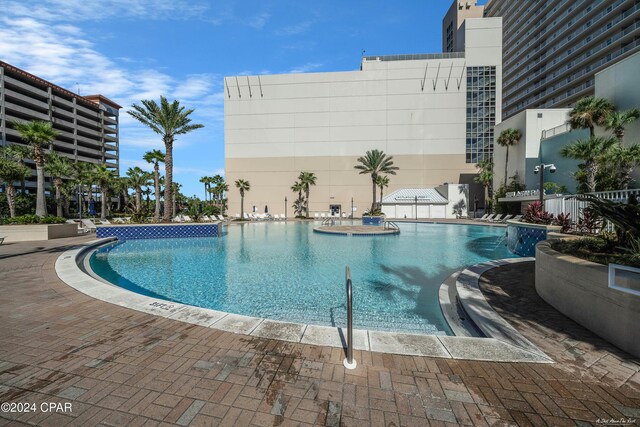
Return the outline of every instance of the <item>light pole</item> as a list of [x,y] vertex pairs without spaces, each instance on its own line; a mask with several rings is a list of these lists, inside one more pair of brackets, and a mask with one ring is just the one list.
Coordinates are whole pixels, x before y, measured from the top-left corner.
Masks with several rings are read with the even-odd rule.
[[415,218],[417,222],[418,216],[418,210],[417,212],[418,204],[417,205],[418,201],[417,195],[414,196],[415,208]]
[[557,169],[554,164],[546,164],[542,163],[539,165],[535,166],[534,170],[534,174],[540,174],[539,193],[539,200],[541,205],[541,209],[544,210],[544,171],[547,167],[551,173],[555,173]]
[[355,218],[354,217],[354,200],[352,196],[351,201],[351,219]]
[[286,195],[284,200],[285,208],[285,219],[287,219],[287,199]]

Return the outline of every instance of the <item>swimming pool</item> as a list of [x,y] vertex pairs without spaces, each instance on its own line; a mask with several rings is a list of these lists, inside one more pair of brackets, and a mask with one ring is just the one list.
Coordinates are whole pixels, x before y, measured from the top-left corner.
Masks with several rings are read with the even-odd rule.
[[344,236],[313,233],[313,222],[290,223],[251,223],[228,227],[221,238],[193,238],[129,240],[99,248],[90,258],[90,266],[97,275],[118,286],[149,296],[227,312],[271,319],[327,326],[344,326],[346,322],[344,271],[346,265],[350,266],[353,283],[354,327],[364,329],[450,335],[451,331],[442,315],[438,300],[438,287],[451,274],[464,267],[489,260],[514,257],[505,246],[504,228],[447,224],[400,223],[401,234],[396,236]]

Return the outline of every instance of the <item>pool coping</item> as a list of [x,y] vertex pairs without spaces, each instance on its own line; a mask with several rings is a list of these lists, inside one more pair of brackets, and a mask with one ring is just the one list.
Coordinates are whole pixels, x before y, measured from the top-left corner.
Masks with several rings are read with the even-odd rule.
[[[81,257],[98,246],[117,240],[116,238],[104,238],[91,241],[61,254],[55,262],[55,270],[60,280],[75,289],[93,298],[123,307],[166,318],[229,332],[270,339],[322,346],[345,348],[346,334],[343,328],[301,324],[247,316],[224,312],[168,301],[139,294],[96,279],[83,271],[79,265]],[[414,334],[354,329],[354,349],[385,353],[455,359],[508,362],[552,363],[553,361],[542,352],[516,346],[506,340],[492,338],[464,337]]]

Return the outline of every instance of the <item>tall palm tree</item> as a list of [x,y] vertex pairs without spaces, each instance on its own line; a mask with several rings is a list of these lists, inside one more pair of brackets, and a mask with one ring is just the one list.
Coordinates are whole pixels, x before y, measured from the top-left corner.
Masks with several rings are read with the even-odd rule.
[[389,177],[385,175],[379,175],[376,180],[376,184],[380,189],[380,203],[379,207],[381,210],[383,196],[383,192],[384,188],[389,186],[389,181],[390,183]]
[[88,206],[90,206],[93,199],[93,168],[91,164],[83,162],[77,162],[73,164],[74,172],[74,176],[81,189],[81,198],[80,203],[83,204],[84,187],[86,186],[88,190]]
[[156,149],[151,151],[146,152],[143,158],[146,162],[153,164],[154,170],[154,176],[155,202],[154,221],[158,221],[160,217],[161,204],[160,197],[160,186],[159,163],[166,161],[165,160],[165,155],[159,150]]
[[141,100],[142,106],[134,104],[132,106],[133,110],[127,111],[130,115],[148,127],[156,133],[162,136],[165,147],[165,176],[166,181],[164,198],[165,206],[163,220],[167,222],[170,221],[173,215],[173,188],[172,184],[173,178],[173,144],[177,135],[185,134],[194,130],[204,127],[204,125],[195,123],[191,123],[189,116],[193,113],[193,109],[186,110],[176,99],[170,103],[164,96],[160,96],[160,106],[153,100]]
[[306,217],[309,218],[310,198],[310,186],[316,185],[317,178],[314,173],[310,172],[302,171],[298,177],[299,182],[303,186],[305,193],[306,205]]
[[605,99],[592,96],[579,99],[570,113],[569,123],[572,129],[589,129],[591,138],[595,137],[595,127],[604,125],[607,117],[615,110],[615,106],[609,101]]
[[74,172],[73,163],[66,157],[61,156],[53,151],[48,157],[45,166],[45,170],[53,179],[53,184],[55,191],[56,210],[57,210],[56,214],[59,218],[63,216],[62,192],[61,191],[63,183],[63,178],[72,176]]
[[[32,150],[30,147],[16,144],[5,146],[4,150],[7,157],[12,159],[20,163],[21,165],[26,166],[25,159],[30,159],[31,157]],[[21,190],[21,194],[26,194],[26,179],[32,174],[30,173],[23,177],[20,181]]]
[[365,156],[361,156],[356,160],[361,164],[354,166],[354,168],[360,170],[359,174],[370,174],[372,181],[372,191],[373,195],[372,199],[371,212],[375,212],[376,200],[376,190],[377,186],[376,181],[379,174],[384,173],[392,175],[396,175],[396,170],[400,169],[393,165],[393,156],[388,156],[381,150],[374,149],[366,152]]
[[[176,213],[178,202],[183,205],[185,197],[180,193],[180,189],[182,185],[176,182],[172,182],[171,187],[172,185],[172,194],[176,197],[173,197],[172,202],[172,212]],[[166,185],[166,177],[165,179],[165,187]],[[166,200],[165,203],[166,205]]]
[[32,148],[32,157],[36,166],[37,189],[36,206],[36,215],[43,217],[47,215],[45,195],[45,186],[44,167],[46,160],[45,151],[52,143],[58,134],[52,127],[51,123],[42,121],[20,122],[15,121],[11,123],[14,129],[18,131],[22,140]]
[[629,110],[620,112],[618,111],[612,111],[605,119],[604,123],[606,130],[612,130],[614,134],[617,138],[620,144],[622,144],[624,138],[625,130],[625,126],[640,118],[640,109],[631,109]]
[[101,164],[94,167],[94,174],[96,183],[99,185],[101,194],[101,220],[105,220],[109,213],[109,191],[114,182],[116,176],[114,171],[110,169],[109,170],[105,164]]
[[16,191],[14,185],[15,182],[22,181],[31,174],[31,170],[22,161],[22,156],[16,156],[15,151],[11,150],[11,146],[6,146],[4,147],[0,147],[0,182],[4,182],[6,185],[6,193],[7,201],[11,218],[16,217]]
[[215,204],[218,205],[222,195],[220,191],[220,184],[224,183],[224,179],[221,175],[217,174],[212,177],[211,178],[210,186],[213,185],[214,191],[213,190],[213,194],[215,197]]
[[298,193],[298,197],[297,198],[294,202],[294,209],[297,215],[302,215],[302,211],[304,208],[304,200],[302,195],[302,191],[304,191],[304,186],[298,181],[296,181],[291,188],[292,191]]
[[210,186],[212,179],[212,178],[208,176],[204,176],[200,178],[199,182],[204,184],[205,203],[207,200],[207,194],[210,194],[209,189],[210,191]]
[[235,185],[239,190],[241,198],[241,218],[244,219],[244,200],[245,192],[250,190],[250,182],[242,179],[240,179],[235,181]]
[[565,147],[561,150],[561,154],[565,157],[584,161],[584,171],[586,175],[586,185],[588,192],[596,192],[596,179],[600,166],[602,160],[617,142],[616,138],[612,137],[592,137],[588,139],[578,140],[574,143]]
[[504,175],[504,182],[505,186],[507,185],[508,175],[509,147],[515,145],[519,142],[522,137],[522,135],[520,131],[516,129],[506,129],[502,131],[497,140],[497,143],[501,146],[506,148],[505,170]]
[[494,173],[492,160],[486,159],[479,162],[475,167],[479,169],[478,175],[474,179],[474,181],[483,185],[484,189],[485,211],[488,203],[490,203],[490,198],[489,191],[493,183]]
[[[138,167],[128,168],[127,173],[128,181],[131,188],[133,188],[135,192],[135,208],[136,214],[140,212],[142,208],[142,187],[149,185],[150,178],[149,174]],[[165,206],[167,205],[166,198],[165,200]],[[167,210],[165,207],[165,212]]]
[[632,180],[631,174],[636,166],[640,165],[640,144],[635,144],[629,147],[624,147],[619,144],[612,147],[610,151],[606,154],[605,163],[613,165],[612,169],[617,178],[618,188],[627,189]]

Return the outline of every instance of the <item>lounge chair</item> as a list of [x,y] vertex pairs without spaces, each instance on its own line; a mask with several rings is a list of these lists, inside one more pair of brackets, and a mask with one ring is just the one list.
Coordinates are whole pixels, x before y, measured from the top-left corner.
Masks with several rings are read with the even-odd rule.
[[499,214],[498,215],[489,220],[486,221],[489,222],[500,222],[503,218],[507,216],[508,215]]
[[516,221],[520,221],[522,219],[523,215],[517,215],[513,217],[512,220]]
[[107,219],[103,219],[105,220],[100,220],[101,222],[101,224],[111,225],[112,223]]
[[514,217],[514,215],[510,215],[512,214],[508,215],[507,215],[498,222],[505,223],[506,223],[506,222]]
[[325,213],[321,213],[320,216],[322,219],[325,219],[326,217]]
[[320,214],[316,212],[314,215],[314,218],[318,219],[320,218]]
[[225,219],[223,215],[217,215],[218,219],[219,220],[224,222],[228,219]]
[[1,236],[3,237],[0,237],[0,245],[1,245],[6,237],[5,236]]
[[247,213],[243,213],[243,219],[247,220],[251,220],[251,219]]
[[487,222],[489,222],[496,218],[499,214],[491,214],[491,215],[484,219],[482,219],[482,221]]
[[82,227],[89,230],[87,231],[95,232],[96,230],[96,226],[94,222],[92,220],[88,219],[82,219],[81,221]]
[[179,215],[175,216],[172,220],[172,222],[182,222],[182,218],[181,215]]
[[486,220],[489,216],[490,214],[488,213],[486,214],[484,214],[481,218],[477,218],[474,220],[482,221]]
[[193,220],[187,215],[186,215],[182,216],[182,217],[185,223],[186,222],[193,222]]

